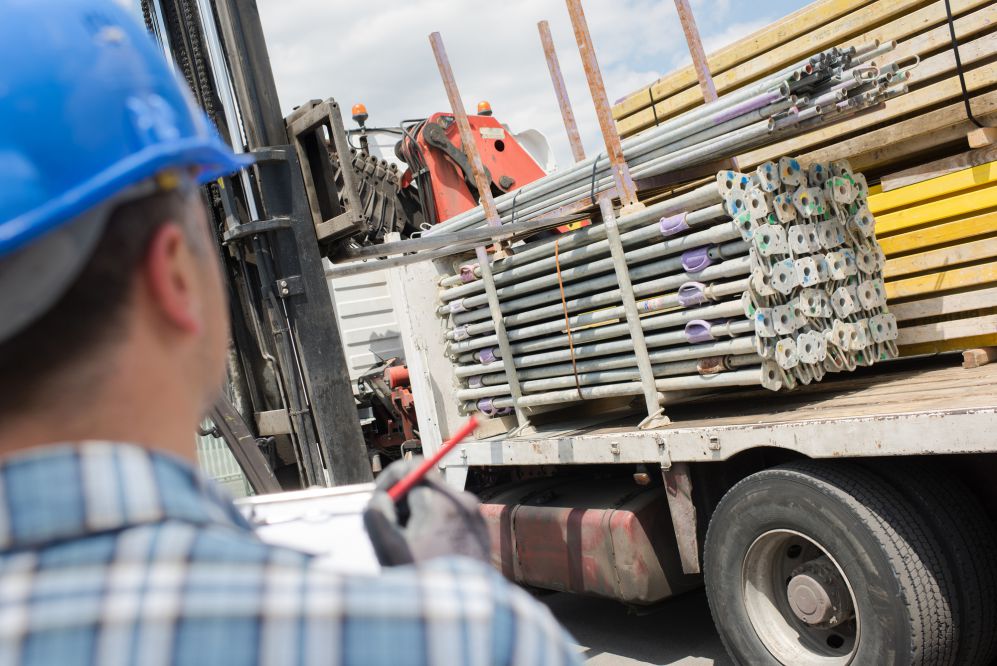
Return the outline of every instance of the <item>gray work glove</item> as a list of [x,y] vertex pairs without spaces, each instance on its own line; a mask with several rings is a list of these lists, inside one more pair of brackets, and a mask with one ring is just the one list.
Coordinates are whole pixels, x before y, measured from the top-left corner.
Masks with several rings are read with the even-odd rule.
[[393,566],[425,561],[437,557],[455,555],[470,557],[488,563],[490,559],[490,540],[484,520],[479,511],[479,503],[473,495],[449,487],[434,469],[396,504],[387,494],[387,490],[418,465],[420,460],[398,460],[386,468],[376,479],[376,488],[364,513],[364,522],[379,562],[384,566]]

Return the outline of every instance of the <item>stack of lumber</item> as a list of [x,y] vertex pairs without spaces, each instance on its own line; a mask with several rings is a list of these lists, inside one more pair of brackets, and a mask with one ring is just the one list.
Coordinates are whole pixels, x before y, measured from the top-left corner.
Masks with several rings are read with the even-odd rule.
[[[944,0],[820,0],[708,57],[718,93],[729,94],[819,48],[877,41],[898,43],[889,58],[900,65],[910,93],[835,125],[774,142],[737,155],[738,165],[744,171],[784,154],[797,154],[804,166],[844,159],[867,176],[870,186],[869,208],[876,218],[876,231],[888,260],[884,270],[889,308],[900,323],[898,344],[902,355],[934,353],[997,345],[997,161],[997,146],[967,152],[967,137],[975,128],[965,109]],[[997,125],[997,1],[950,0],[971,109],[981,123]],[[704,102],[692,66],[671,73],[620,101],[613,109],[622,136],[632,136]]]
[[[883,108],[848,120],[833,127],[821,128],[752,150],[737,157],[740,169],[748,169],[786,154],[797,154],[805,164],[846,159],[874,183],[881,174],[966,150],[965,135],[975,127],[966,118],[943,0],[821,0],[707,57],[718,93],[728,94],[785,67],[798,63],[817,49],[861,43],[897,41],[897,47],[889,59],[920,59],[920,66],[898,75],[907,78],[910,94],[886,102]],[[994,59],[997,24],[997,4],[992,0],[950,0],[973,112],[982,121],[997,119],[997,64]],[[619,101],[613,110],[622,137],[631,136],[704,103],[692,66],[671,73]]]
[[[898,342],[902,355],[934,353],[997,345],[997,161],[933,177],[937,173],[946,171],[964,159],[956,158],[885,177],[881,185],[872,188],[868,201],[870,209],[876,217],[876,232],[887,259],[884,271],[889,306],[900,325]],[[979,151],[992,157],[997,150]]]

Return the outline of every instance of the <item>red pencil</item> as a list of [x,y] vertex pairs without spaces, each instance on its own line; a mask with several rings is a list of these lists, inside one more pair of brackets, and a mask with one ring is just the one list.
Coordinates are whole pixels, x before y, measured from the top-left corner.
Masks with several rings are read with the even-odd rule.
[[450,440],[444,442],[436,454],[425,460],[415,469],[404,477],[388,490],[388,495],[396,503],[433,468],[458,444],[466,438],[478,425],[477,419],[472,415],[458,430]]

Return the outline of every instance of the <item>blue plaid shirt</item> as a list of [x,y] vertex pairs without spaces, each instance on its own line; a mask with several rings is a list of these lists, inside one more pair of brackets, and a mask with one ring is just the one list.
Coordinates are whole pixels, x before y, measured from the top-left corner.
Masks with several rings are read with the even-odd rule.
[[217,666],[253,664],[455,664],[575,664],[580,660],[568,637],[547,610],[486,565],[460,558],[438,559],[419,567],[397,567],[372,578],[340,576],[327,570],[310,555],[262,543],[230,502],[206,479],[180,460],[124,444],[90,442],[73,445],[51,445],[0,461],[0,663],[44,666],[198,664]]

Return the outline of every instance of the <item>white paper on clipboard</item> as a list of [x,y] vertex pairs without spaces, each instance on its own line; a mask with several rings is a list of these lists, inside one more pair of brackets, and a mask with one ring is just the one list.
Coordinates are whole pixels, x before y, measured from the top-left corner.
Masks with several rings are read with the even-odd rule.
[[358,484],[333,488],[317,488],[244,498],[236,501],[236,506],[253,525],[260,538],[267,543],[293,548],[319,556],[330,570],[346,574],[377,574],[381,569],[362,521],[362,516],[375,484]]

